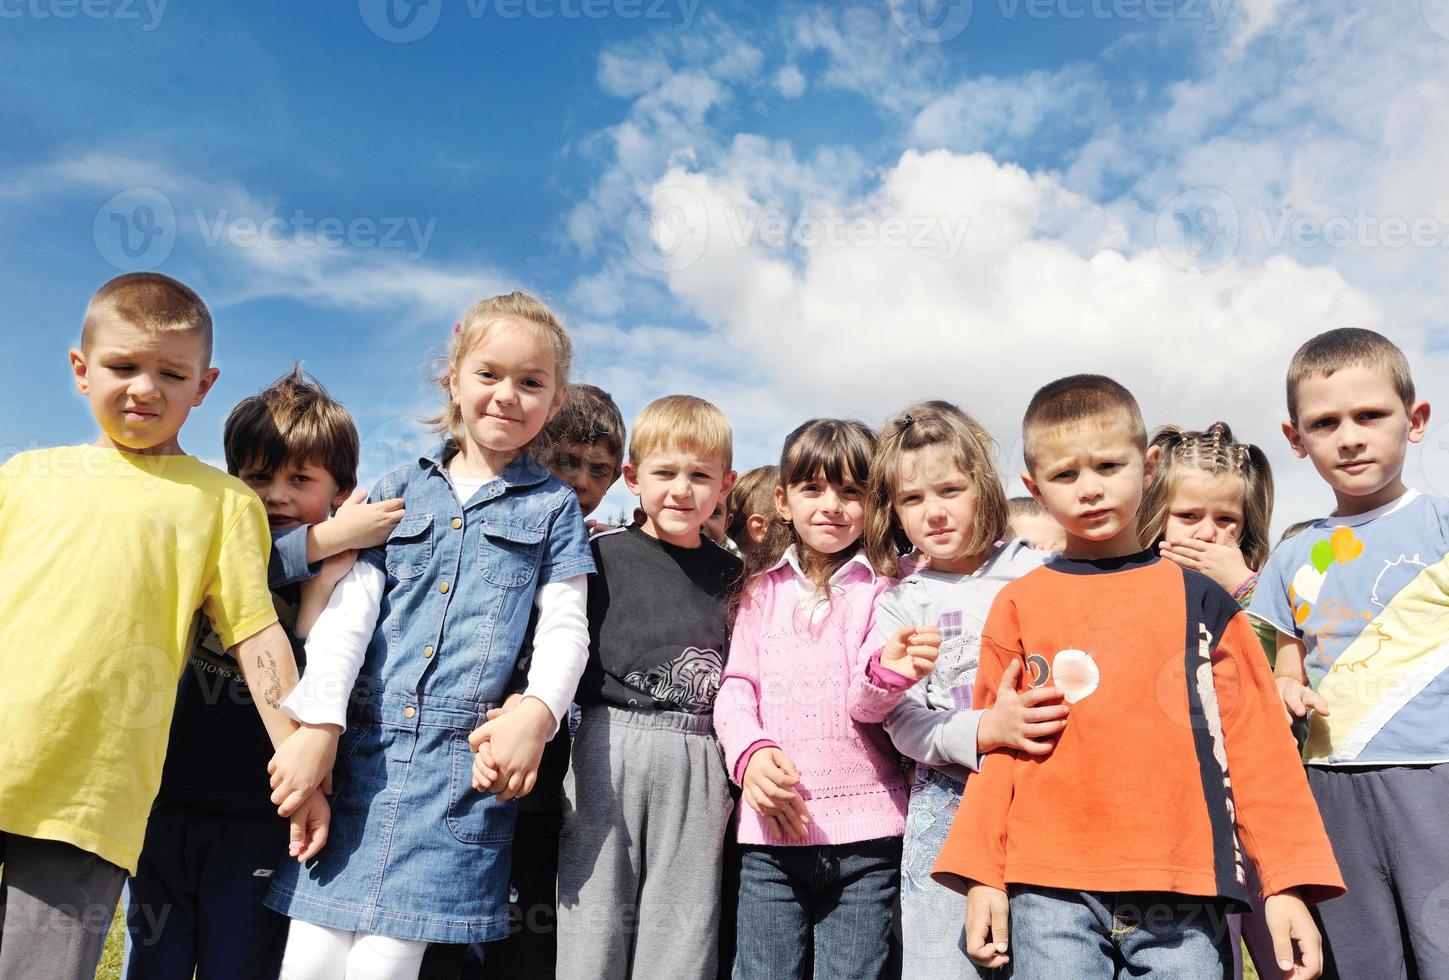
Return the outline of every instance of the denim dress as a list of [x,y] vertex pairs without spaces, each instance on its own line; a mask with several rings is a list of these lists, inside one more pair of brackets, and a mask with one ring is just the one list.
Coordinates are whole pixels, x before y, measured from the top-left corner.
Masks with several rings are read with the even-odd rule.
[[334,771],[329,843],[304,869],[291,859],[280,862],[267,905],[293,918],[343,930],[430,942],[473,943],[503,938],[509,927],[508,884],[516,806],[471,788],[473,755],[466,738],[505,697],[539,585],[595,571],[576,495],[525,452],[461,506],[444,464],[457,450],[446,442],[435,453],[383,476],[369,499],[405,498],[406,513],[383,546],[360,554],[387,574],[378,620],[351,700]]

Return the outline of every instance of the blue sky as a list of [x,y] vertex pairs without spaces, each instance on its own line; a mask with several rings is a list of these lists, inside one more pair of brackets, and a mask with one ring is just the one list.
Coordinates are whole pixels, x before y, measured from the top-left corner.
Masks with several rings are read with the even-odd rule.
[[[193,284],[214,308],[222,381],[182,434],[187,450],[215,460],[227,409],[299,360],[356,413],[371,478],[420,439],[412,419],[432,409],[429,362],[470,300],[515,286],[543,295],[568,321],[580,349],[576,377],[611,389],[629,418],[653,396],[685,390],[718,400],[736,422],[740,468],[768,461],[786,430],[812,414],[848,414],[876,423],[915,398],[948,397],[977,415],[997,434],[1008,473],[1019,465],[1013,432],[1031,390],[1063,372],[1105,370],[1135,389],[1151,423],[1202,427],[1219,417],[1269,448],[1282,487],[1277,525],[1326,510],[1325,494],[1279,436],[1282,369],[1295,346],[1315,331],[1349,323],[1380,328],[1410,350],[1426,397],[1445,379],[1443,277],[1449,237],[1449,4],[1428,0],[1310,4],[1301,0],[995,0],[743,4],[708,0],[367,0],[334,4],[203,4],[194,0],[0,0],[0,250],[0,326],[10,350],[2,451],[93,438],[87,407],[70,389],[64,358],[90,291],[123,268],[157,268]],[[1434,431],[1408,472],[1420,487],[1449,492],[1449,434]]]

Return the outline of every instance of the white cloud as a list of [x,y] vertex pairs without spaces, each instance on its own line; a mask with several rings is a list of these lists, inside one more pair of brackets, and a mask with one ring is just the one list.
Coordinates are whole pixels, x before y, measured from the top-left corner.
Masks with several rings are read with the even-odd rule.
[[776,71],[773,77],[773,83],[777,92],[788,100],[798,98],[804,93],[806,86],[806,79],[803,73],[794,65],[785,65]]
[[1080,65],[1070,65],[1055,72],[1036,71],[1019,78],[1006,79],[989,76],[962,80],[947,92],[934,98],[914,116],[908,132],[909,145],[923,149],[942,147],[964,151],[987,149],[999,155],[1010,153],[1049,123],[1080,129],[1089,128],[1099,121],[1107,100],[1104,88],[1091,69]]
[[[1429,30],[1416,3],[1340,9],[1270,0],[1244,0],[1223,32],[1196,32],[1181,79],[1164,90],[1133,84],[1121,61],[1006,77],[967,75],[941,59],[945,46],[908,44],[874,8],[851,5],[794,12],[782,51],[765,47],[774,83],[797,62],[811,65],[811,92],[852,93],[882,114],[894,151],[842,141],[801,155],[788,140],[731,132],[715,111],[753,81],[721,79],[707,106],[674,131],[672,154],[662,126],[640,126],[644,152],[617,157],[631,193],[613,206],[626,208],[657,186],[685,188],[703,203],[708,233],[697,261],[659,276],[630,263],[604,233],[594,239],[605,261],[578,289],[621,296],[635,284],[663,284],[686,318],[708,331],[685,344],[730,350],[730,411],[756,405],[754,446],[774,446],[791,424],[810,414],[843,413],[876,422],[914,398],[948,397],[979,415],[1009,448],[1030,392],[1054,376],[1082,371],[1109,372],[1136,390],[1150,422],[1200,427],[1221,417],[1270,451],[1281,487],[1278,525],[1327,510],[1331,499],[1311,468],[1289,456],[1278,429],[1286,362],[1303,339],[1334,326],[1379,328],[1409,351],[1422,391],[1432,393],[1449,380],[1442,287],[1449,248],[1395,247],[1356,229],[1343,246],[1292,237],[1299,217],[1314,227],[1366,213],[1381,236],[1384,219],[1440,219],[1449,234],[1449,80],[1441,70],[1446,42]],[[1164,205],[1186,189],[1218,187],[1228,196],[1239,242],[1229,262],[1205,273],[1185,273],[1157,251],[1156,230]],[[830,214],[875,230],[860,240],[809,244],[761,235],[762,220],[779,215],[791,226]],[[1409,475],[1430,491],[1449,489],[1448,434],[1411,453]],[[911,248],[884,243],[880,232],[891,218],[967,230],[956,249],[944,248],[942,233]],[[1002,161],[1045,135],[1061,145],[1060,168],[1010,166]],[[616,375],[617,383],[660,390],[647,371]],[[651,113],[647,93],[630,108],[630,125]],[[616,327],[615,347],[629,350],[629,331]],[[675,72],[696,70],[677,51]],[[700,392],[720,381],[705,374]],[[623,315],[620,302],[600,316]]]

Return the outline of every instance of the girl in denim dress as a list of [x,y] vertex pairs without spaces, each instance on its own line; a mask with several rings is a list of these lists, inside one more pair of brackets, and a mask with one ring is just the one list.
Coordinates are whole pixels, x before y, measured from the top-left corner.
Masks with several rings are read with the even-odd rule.
[[[306,867],[288,861],[276,874],[267,905],[293,918],[282,973],[286,978],[415,978],[427,942],[474,943],[498,939],[507,934],[510,849],[516,814],[513,799],[531,790],[543,746],[566,714],[587,657],[586,580],[594,568],[576,495],[526,451],[562,402],[571,352],[570,340],[551,310],[523,293],[478,302],[456,326],[442,378],[447,408],[433,423],[445,438],[437,450],[385,475],[373,491],[372,499],[404,498],[406,513],[382,547],[366,550],[339,585],[308,639],[309,671],[284,705],[289,714],[342,730],[334,772],[330,840]],[[533,609],[539,613],[528,686],[516,709],[486,721],[502,701]]]

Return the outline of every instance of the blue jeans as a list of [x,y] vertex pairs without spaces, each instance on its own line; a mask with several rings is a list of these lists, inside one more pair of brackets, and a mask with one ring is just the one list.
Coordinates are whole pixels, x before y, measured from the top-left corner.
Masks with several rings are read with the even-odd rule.
[[1014,885],[1010,887],[1009,954],[1015,980],[1055,980],[1066,976],[1078,980],[1113,980],[1153,976],[1174,980],[1228,980],[1233,965],[1226,910],[1214,900],[1161,892],[1095,893]]
[[897,837],[848,844],[803,846],[750,846],[742,848],[734,980],[807,980],[813,957],[813,977],[831,980],[875,980],[885,977],[893,946],[892,909],[898,890],[902,841]]
[[936,882],[929,876],[946,838],[965,789],[962,783],[925,765],[918,766],[909,805],[902,860],[901,901],[903,916],[903,977],[974,978],[978,975],[966,954],[964,942],[965,897]]

